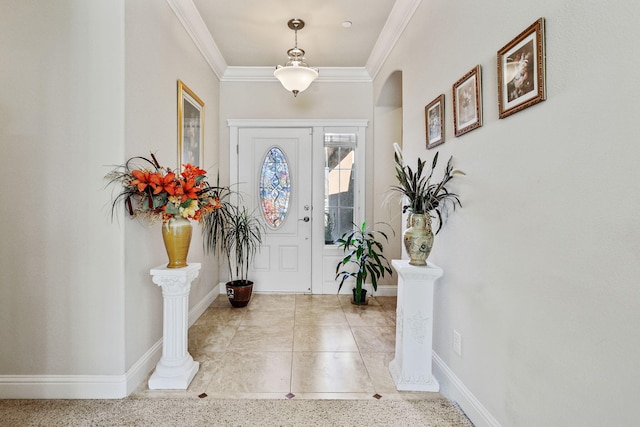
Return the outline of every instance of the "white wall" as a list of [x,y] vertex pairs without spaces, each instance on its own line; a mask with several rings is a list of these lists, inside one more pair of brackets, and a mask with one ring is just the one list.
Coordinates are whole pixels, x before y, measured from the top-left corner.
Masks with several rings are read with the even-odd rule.
[[[0,90],[0,172],[9,200],[1,205],[0,293],[0,397],[76,397],[117,396],[132,369],[162,337],[162,290],[151,281],[148,269],[167,262],[159,225],[151,226],[123,215],[123,208],[112,224],[109,214],[111,189],[105,190],[105,174],[128,157],[155,152],[161,163],[177,168],[177,79],[181,79],[205,101],[205,169],[218,162],[218,130],[219,82],[165,1],[124,0],[65,1],[51,2],[4,2],[0,7],[0,56],[4,59],[0,72],[4,82]],[[218,270],[212,257],[203,255],[200,228],[195,224],[189,261],[204,263],[200,276],[193,284],[190,299],[191,308],[204,300],[218,282]],[[55,385],[46,379],[55,374]]]
[[[430,157],[435,153],[424,149],[424,106],[442,92],[446,94],[446,143],[438,148],[444,160],[453,154],[456,165],[468,174],[451,187],[461,195],[464,207],[454,213],[436,240],[430,261],[443,267],[446,275],[437,283],[434,349],[490,415],[483,417],[445,377],[443,391],[461,402],[478,426],[496,421],[503,426],[635,425],[631,407],[640,395],[640,377],[634,364],[640,355],[640,336],[635,329],[640,320],[640,232],[636,214],[640,210],[637,132],[633,123],[640,110],[637,76],[640,5],[629,0],[614,3],[546,0],[481,2],[436,0],[423,2],[374,83],[375,99],[386,79],[395,69],[403,70],[404,151],[409,159]],[[540,17],[546,17],[547,39],[548,100],[501,121],[497,113],[496,51]],[[458,138],[453,137],[451,84],[477,64],[483,68],[484,126]],[[462,358],[451,352],[453,328],[463,334]]]
[[[126,1],[126,158],[139,155],[147,156],[152,150],[160,163],[174,168],[178,167],[177,146],[177,79],[181,80],[205,102],[204,135],[204,166],[212,183],[216,180],[218,155],[218,136],[219,82],[167,3],[153,0]],[[126,236],[125,256],[126,262],[126,339],[127,367],[134,363],[156,342],[162,337],[162,290],[151,282],[149,269],[167,262],[159,224],[153,225],[121,217]],[[218,282],[217,261],[210,255],[205,256],[202,249],[201,228],[194,222],[188,262],[202,262],[200,276],[193,282],[190,297],[190,308],[201,301]]]
[[0,375],[84,374],[111,375],[124,373],[124,293],[123,259],[124,235],[109,223],[107,193],[103,190],[105,166],[123,157],[124,149],[124,9],[123,2],[107,0],[90,2],[69,0],[53,2],[4,2],[0,8],[0,73],[3,83],[0,87],[0,174],[6,202],[0,204],[0,272]]

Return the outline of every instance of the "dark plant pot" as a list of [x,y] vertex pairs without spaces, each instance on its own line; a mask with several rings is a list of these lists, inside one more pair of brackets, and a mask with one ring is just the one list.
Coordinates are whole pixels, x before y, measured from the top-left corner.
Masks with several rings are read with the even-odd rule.
[[360,300],[361,301],[356,301],[356,290],[354,287],[352,291],[353,293],[353,298],[351,302],[356,305],[367,305],[368,303],[366,297],[367,290],[363,288],[361,289]]
[[227,296],[230,302],[233,307],[243,307],[247,306],[251,298],[253,286],[253,282],[244,280],[234,280],[226,283],[226,288]]

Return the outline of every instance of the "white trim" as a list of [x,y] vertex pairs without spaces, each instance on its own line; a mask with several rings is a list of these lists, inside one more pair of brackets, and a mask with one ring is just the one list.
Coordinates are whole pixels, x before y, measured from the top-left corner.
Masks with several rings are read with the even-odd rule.
[[192,0],[166,0],[172,10],[196,46],[200,51],[203,57],[218,78],[221,79],[227,68],[227,64],[202,18],[199,12],[196,8]]
[[397,42],[416,11],[422,0],[396,0],[395,4],[374,46],[365,66],[371,79],[375,79],[378,73]]
[[440,383],[441,386],[440,393],[449,399],[458,403],[463,411],[476,427],[480,427],[484,426],[491,427],[501,427],[500,424],[455,374],[437,354],[434,350],[432,354],[434,366],[434,374]]
[[[276,67],[228,66],[225,71],[220,82],[278,82],[273,73]],[[315,82],[347,82],[352,83],[363,82],[370,83],[372,80],[367,70],[363,67],[318,67],[319,75]]]
[[[148,376],[162,356],[163,339],[161,338],[123,375],[0,375],[0,399],[120,399],[127,396],[137,389]],[[196,321],[219,294],[219,283],[197,304],[189,312],[189,322],[190,326]]]
[[[275,65],[271,67],[232,67],[228,66],[217,45],[192,0],[166,0],[172,10],[217,77],[222,81],[253,81],[257,82],[266,81],[277,81],[273,75]],[[417,9],[422,0],[396,0],[387,20],[381,31],[368,59],[365,67],[318,67],[319,75],[317,82],[370,82],[374,79]]]
[[397,293],[398,289],[397,285],[378,285],[377,287],[377,291],[373,292],[375,296],[397,296]]
[[[324,127],[349,127],[368,126],[368,119],[227,119],[227,126],[231,128],[274,127],[272,128],[283,127],[299,127],[303,128]],[[236,137],[232,142],[238,142]]]

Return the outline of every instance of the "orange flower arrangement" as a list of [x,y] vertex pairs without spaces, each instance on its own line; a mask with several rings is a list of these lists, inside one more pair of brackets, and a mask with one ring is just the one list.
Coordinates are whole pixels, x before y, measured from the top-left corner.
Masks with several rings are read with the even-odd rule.
[[184,218],[199,221],[209,212],[221,208],[221,199],[228,196],[229,192],[225,187],[211,186],[206,182],[206,171],[190,164],[183,165],[183,171],[179,174],[168,168],[160,166],[152,153],[151,160],[144,157],[134,157],[112,171],[104,177],[112,184],[121,184],[122,190],[113,200],[111,212],[113,216],[117,205],[123,201],[129,214],[136,217],[140,216],[152,221],[160,219],[164,222],[175,216],[180,216]]

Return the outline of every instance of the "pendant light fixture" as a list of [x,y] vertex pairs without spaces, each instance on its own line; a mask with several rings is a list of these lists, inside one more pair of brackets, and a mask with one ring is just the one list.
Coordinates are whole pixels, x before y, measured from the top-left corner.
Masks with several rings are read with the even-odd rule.
[[288,21],[288,27],[295,31],[295,46],[287,51],[288,57],[288,61],[284,66],[278,65],[274,71],[274,75],[286,89],[292,92],[295,98],[298,93],[306,90],[309,86],[318,76],[318,70],[310,68],[304,60],[305,51],[297,47],[297,31],[304,28],[305,24],[303,20],[295,18]]

